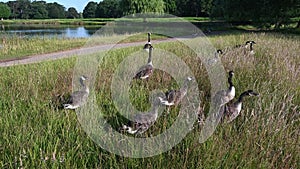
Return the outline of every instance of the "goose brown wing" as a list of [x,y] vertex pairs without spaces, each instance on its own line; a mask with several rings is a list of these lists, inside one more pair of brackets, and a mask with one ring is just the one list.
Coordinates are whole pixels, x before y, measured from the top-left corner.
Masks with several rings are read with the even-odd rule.
[[140,69],[140,71],[138,71],[138,72],[134,77],[135,79],[140,78],[142,79],[145,78],[149,77],[153,72],[153,67],[150,65],[146,65],[146,66]]
[[155,122],[156,118],[156,116],[150,112],[148,113],[142,113],[134,115],[134,119],[135,123],[144,124],[150,124],[154,122]]
[[70,101],[71,104],[78,104],[86,100],[87,98],[87,92],[83,91],[77,91],[73,93],[72,93],[69,101]]

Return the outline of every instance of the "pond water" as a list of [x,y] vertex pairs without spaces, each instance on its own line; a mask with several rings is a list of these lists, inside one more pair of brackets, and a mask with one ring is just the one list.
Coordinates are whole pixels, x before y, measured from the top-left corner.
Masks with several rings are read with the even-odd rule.
[[9,36],[17,36],[34,37],[49,38],[53,37],[64,38],[87,38],[93,35],[96,31],[100,29],[102,27],[96,27],[76,26],[67,26],[47,25],[0,25],[0,34],[3,34]]

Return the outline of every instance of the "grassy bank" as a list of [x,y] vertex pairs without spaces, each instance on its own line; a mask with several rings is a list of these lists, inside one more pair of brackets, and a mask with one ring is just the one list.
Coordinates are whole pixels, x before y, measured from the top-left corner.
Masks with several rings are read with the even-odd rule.
[[[25,19],[5,20],[0,21],[0,24],[42,24],[61,25],[104,25],[108,22],[113,21],[116,19],[121,20],[128,20],[125,18],[121,19],[115,18],[90,18],[86,19],[31,19],[29,20]],[[185,17],[186,20],[192,22],[204,22],[209,21],[211,20],[207,17]],[[173,22],[178,20],[175,18],[150,18],[149,21],[153,21],[154,20],[157,22]],[[145,21],[141,18],[142,19],[134,20],[142,22]],[[131,19],[130,19],[131,21],[133,20]]]
[[[300,80],[299,64],[300,42],[299,37],[285,36],[274,34],[253,33],[249,34],[216,36],[209,38],[216,47],[223,49],[243,43],[248,40],[256,40],[255,55],[250,55],[239,49],[227,49],[221,59],[226,69],[235,71],[235,77],[233,81],[236,86],[238,94],[248,89],[252,89],[260,93],[260,98],[246,98],[242,113],[233,123],[219,125],[214,134],[203,144],[198,144],[199,129],[195,123],[195,129],[188,134],[186,138],[171,150],[153,157],[138,159],[127,158],[115,155],[104,150],[91,141],[79,124],[74,111],[62,110],[58,108],[60,96],[67,95],[71,92],[72,82],[72,76],[76,59],[72,58],[36,64],[19,66],[0,69],[0,87],[1,91],[0,100],[0,164],[1,168],[16,168],[20,167],[29,168],[299,168],[300,150],[299,144]],[[110,93],[111,78],[115,69],[121,61],[131,53],[141,48],[135,47],[110,51],[108,56],[102,61],[95,86],[98,105],[104,110],[106,119],[114,126],[118,126],[123,121],[119,119],[118,111],[114,108]],[[195,54],[180,43],[172,42],[154,46],[174,53],[187,63],[197,78],[203,106],[207,109],[209,105],[210,85],[206,71]],[[177,86],[172,78],[159,71],[155,71],[154,75],[147,84],[150,89],[159,88],[165,90]],[[171,126],[176,117],[177,110],[172,108],[170,114],[159,119],[149,132],[159,133],[166,128]],[[131,90],[140,93],[133,98],[137,106],[146,105],[147,88],[138,89],[138,86],[147,86],[142,83]],[[155,66],[155,56],[153,62]]]
[[1,47],[0,48],[0,60],[14,59],[18,59],[33,55],[48,53],[66,50],[76,48],[78,48],[84,45],[87,40],[88,39],[80,38],[73,39],[63,38],[47,38],[43,39],[38,37],[34,38],[29,38],[18,36],[9,37],[5,36],[2,36],[2,43],[0,43]]
[[92,18],[90,19],[32,19],[28,20],[24,19],[6,20],[0,21],[0,24],[38,24],[55,25],[105,25],[107,22],[115,20],[112,18],[107,18],[109,19],[101,18]]

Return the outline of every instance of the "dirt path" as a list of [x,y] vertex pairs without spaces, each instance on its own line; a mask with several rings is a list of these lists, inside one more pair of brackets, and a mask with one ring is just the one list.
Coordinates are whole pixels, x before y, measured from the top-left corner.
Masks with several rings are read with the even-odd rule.
[[[68,50],[51,53],[45,54],[41,54],[29,56],[21,59],[11,59],[13,60],[0,61],[0,67],[8,67],[18,65],[37,63],[45,61],[60,59],[71,57],[75,55],[79,56],[85,54],[89,54],[101,51],[102,50],[108,50],[112,48],[112,47],[117,48],[123,48],[144,45],[145,42],[135,42],[131,43],[126,43],[114,45],[102,45],[90,47],[83,47],[81,48]],[[171,39],[157,40],[153,40],[152,43],[158,43],[165,42],[176,41],[177,38],[169,38]]]

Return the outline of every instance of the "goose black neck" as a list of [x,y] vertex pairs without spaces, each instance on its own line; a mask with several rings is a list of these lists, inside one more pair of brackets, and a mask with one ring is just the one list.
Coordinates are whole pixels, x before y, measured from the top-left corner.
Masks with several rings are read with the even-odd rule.
[[245,96],[248,96],[248,92],[243,92],[239,97],[238,101],[239,103],[243,102]]
[[148,33],[148,43],[150,43],[150,33]]
[[233,86],[232,80],[232,76],[231,74],[228,78],[229,88],[231,89]]
[[188,79],[187,78],[184,82],[184,83],[180,89],[180,91],[184,93],[187,92],[189,85],[190,80]]
[[148,63],[151,63],[152,61],[152,48],[150,46],[149,52]]
[[85,87],[85,85],[82,79],[80,77],[80,83],[82,87]]

